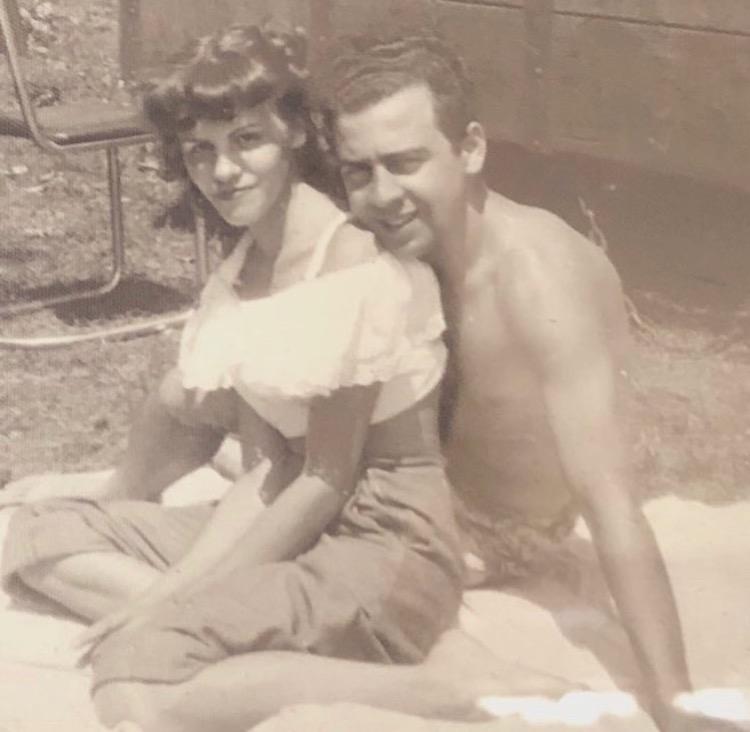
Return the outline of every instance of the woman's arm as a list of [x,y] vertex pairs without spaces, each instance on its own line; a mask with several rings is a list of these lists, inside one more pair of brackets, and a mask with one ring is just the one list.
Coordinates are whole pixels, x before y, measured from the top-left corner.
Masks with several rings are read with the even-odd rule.
[[288,467],[291,461],[284,438],[248,407],[242,411],[241,431],[243,439],[245,471],[233,484],[221,499],[211,517],[186,555],[166,571],[149,589],[141,599],[145,602],[160,600],[188,587],[211,573],[243,535],[252,529],[257,518],[265,509],[259,496],[260,492],[273,495],[282,491],[290,479]]
[[315,398],[311,407],[306,444],[305,462],[301,472],[264,512],[257,517],[250,528],[222,561],[218,572],[231,572],[235,567],[290,559],[312,546],[341,511],[356,482],[373,409],[380,388],[380,384],[343,388],[326,397]]

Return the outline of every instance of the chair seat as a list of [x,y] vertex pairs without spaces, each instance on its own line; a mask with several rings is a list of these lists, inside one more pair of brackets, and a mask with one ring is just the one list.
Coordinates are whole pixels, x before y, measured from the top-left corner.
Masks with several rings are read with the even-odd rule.
[[[149,133],[141,111],[132,105],[119,105],[98,101],[84,101],[39,108],[35,110],[38,123],[43,133],[54,142],[61,145],[66,145],[124,139]],[[20,114],[8,114],[0,113],[0,135],[19,137],[31,139],[31,132]]]

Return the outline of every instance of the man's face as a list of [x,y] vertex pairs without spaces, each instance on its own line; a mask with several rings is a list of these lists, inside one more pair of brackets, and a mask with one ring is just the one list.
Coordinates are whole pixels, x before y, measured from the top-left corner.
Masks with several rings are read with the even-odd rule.
[[432,94],[426,85],[409,86],[359,112],[340,115],[336,127],[336,143],[342,175],[352,213],[357,220],[375,234],[383,248],[400,256],[429,257],[455,226],[456,217],[462,215],[466,192],[467,174],[464,156],[459,146],[452,144],[438,126]]

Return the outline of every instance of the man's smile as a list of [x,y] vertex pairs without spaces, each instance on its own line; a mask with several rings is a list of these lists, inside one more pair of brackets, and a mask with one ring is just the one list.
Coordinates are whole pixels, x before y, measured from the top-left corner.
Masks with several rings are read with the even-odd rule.
[[387,231],[391,232],[395,232],[401,229],[413,221],[417,218],[417,212],[414,211],[396,216],[380,218],[377,221],[380,226]]

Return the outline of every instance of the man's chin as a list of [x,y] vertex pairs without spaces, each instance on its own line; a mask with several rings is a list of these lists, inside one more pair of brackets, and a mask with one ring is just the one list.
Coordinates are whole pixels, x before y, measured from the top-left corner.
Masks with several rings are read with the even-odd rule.
[[393,255],[399,258],[422,259],[429,259],[430,256],[434,249],[433,242],[421,239],[411,239],[396,245],[387,248]]
[[378,238],[381,248],[399,258],[424,258],[428,257],[434,248],[432,238],[415,236],[407,237],[402,237],[390,235],[386,233],[382,233]]

